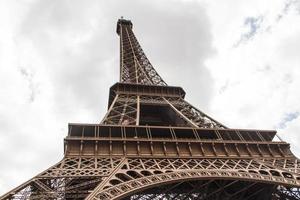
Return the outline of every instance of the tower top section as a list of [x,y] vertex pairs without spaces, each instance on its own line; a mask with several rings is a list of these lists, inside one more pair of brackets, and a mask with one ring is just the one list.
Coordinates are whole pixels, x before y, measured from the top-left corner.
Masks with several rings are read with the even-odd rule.
[[117,27],[116,31],[119,36],[120,34],[120,27],[123,25],[130,27],[132,30],[133,25],[131,21],[131,20],[122,19],[124,18],[122,16],[121,19],[119,19],[117,23]]
[[146,56],[132,30],[133,25],[131,21],[122,18],[117,21],[117,33],[120,38],[120,82],[125,83],[137,84],[148,85],[156,85],[165,86],[167,85],[159,75],[154,68]]

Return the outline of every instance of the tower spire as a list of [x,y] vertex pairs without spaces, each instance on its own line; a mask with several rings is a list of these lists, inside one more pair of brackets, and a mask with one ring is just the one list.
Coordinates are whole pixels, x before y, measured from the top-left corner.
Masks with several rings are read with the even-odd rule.
[[117,21],[117,33],[120,38],[120,82],[129,83],[141,84],[148,85],[168,85],[164,81],[155,70],[146,56],[141,47],[132,30],[133,25],[131,21],[122,18]]

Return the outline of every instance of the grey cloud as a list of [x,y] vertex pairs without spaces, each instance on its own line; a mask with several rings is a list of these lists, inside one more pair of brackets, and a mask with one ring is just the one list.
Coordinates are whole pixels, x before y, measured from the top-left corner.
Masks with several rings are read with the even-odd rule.
[[272,67],[268,64],[263,65],[265,66],[259,67],[257,68],[257,72],[266,73],[271,71],[272,69]]
[[284,38],[282,43],[279,44],[278,49],[279,53],[283,56],[284,56],[284,58],[288,60],[293,61],[299,62],[300,60],[298,51],[299,53],[300,49],[300,44],[299,35],[297,34],[292,34],[287,37]]
[[285,75],[284,73],[283,80],[285,82],[291,84],[293,82],[293,78],[292,74],[286,73]]
[[300,113],[297,111],[295,112],[291,112],[284,115],[281,121],[276,127],[277,128],[282,129],[286,128],[286,125],[287,123],[292,121],[298,118]]
[[[94,1],[88,6],[83,2],[76,2],[71,5],[65,1],[39,1],[34,7],[24,22],[21,33],[34,42],[49,64],[52,80],[55,85],[57,94],[57,101],[65,101],[66,90],[68,91],[72,100],[92,110],[100,104],[106,105],[107,94],[109,85],[118,80],[118,38],[114,31],[117,19],[121,14],[132,20],[134,24],[134,30],[151,62],[167,83],[184,86],[189,93],[193,93],[193,100],[208,108],[213,87],[211,76],[203,63],[207,57],[213,55],[214,51],[212,47],[209,21],[203,8],[196,2],[172,2],[161,4],[158,0],[151,3],[136,1],[113,1],[106,3]],[[80,53],[63,43],[86,34],[92,30],[90,39],[75,47],[79,49]],[[98,9],[90,9],[94,6]],[[61,41],[61,43],[56,42],[55,40]]]
[[261,25],[264,19],[263,16],[259,16],[257,17],[247,17],[244,21],[244,26],[248,28],[248,31],[242,34],[239,40],[234,46],[236,47],[240,45],[242,43],[247,42],[247,41],[252,39],[256,35],[258,31],[261,27]]
[[[293,10],[296,10],[300,15],[300,1],[298,0],[286,0],[284,3],[284,4],[280,12],[277,15],[275,20],[277,24],[278,23],[287,15]],[[268,31],[272,30],[272,29],[275,24],[271,24],[265,29]]]
[[31,101],[31,103],[35,100],[36,96],[38,93],[38,83],[37,85],[34,81],[34,74],[27,69],[22,67],[21,66],[19,70],[21,74],[27,82],[28,84],[28,88],[29,92],[28,99],[30,103]]
[[297,0],[286,0],[284,4],[284,6],[283,11],[282,9],[283,14],[287,14],[290,10],[293,5],[297,4],[297,1],[299,4],[299,1]]
[[248,39],[254,36],[257,32],[258,28],[260,28],[260,24],[262,23],[263,19],[263,18],[264,17],[260,16],[255,18],[253,17],[249,17],[245,19],[244,25],[249,27],[249,31],[243,35],[246,38],[244,39]]
[[220,87],[219,92],[220,94],[224,92],[228,89],[229,85],[229,81],[228,79],[222,87],[221,85],[221,89]]
[[281,21],[284,16],[288,14],[288,13],[295,4],[297,8],[297,1],[293,0],[286,0],[284,3],[284,5],[281,11],[277,16],[276,18],[276,22],[277,22]]
[[[34,45],[47,64],[50,78],[55,90],[57,105],[59,110],[74,105],[79,105],[91,110],[91,114],[96,115],[95,105],[106,103],[108,85],[112,84],[116,79],[115,75],[118,67],[116,60],[118,53],[116,48],[113,48],[114,44],[118,44],[117,40],[114,36],[114,28],[109,29],[101,19],[100,5],[95,1],[90,4],[80,1],[72,2],[71,6],[69,1],[39,1],[32,8],[24,22],[20,31],[20,35],[24,38],[30,40]],[[75,44],[78,39],[80,44]],[[85,41],[83,37],[89,37]]]

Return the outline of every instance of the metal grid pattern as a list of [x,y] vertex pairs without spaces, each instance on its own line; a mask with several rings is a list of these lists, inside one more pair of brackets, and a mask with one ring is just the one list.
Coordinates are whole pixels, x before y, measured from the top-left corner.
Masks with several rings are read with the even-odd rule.
[[121,70],[120,81],[128,83],[135,83],[151,85],[167,85],[159,75],[153,67],[143,51],[133,32],[132,31],[132,27],[127,23],[118,23],[118,26],[120,26],[120,37],[121,63]]
[[[156,159],[152,158],[146,159],[111,157],[95,157],[66,157],[60,162],[34,178],[7,194],[3,199],[67,199],[65,198],[79,199],[83,198],[90,199],[119,199],[134,193],[138,193],[148,188],[157,187],[174,182],[182,182],[188,180],[229,180],[239,182],[247,181],[249,184],[262,183],[268,184],[273,186],[281,185],[280,189],[284,193],[291,193],[286,191],[286,186],[292,187],[294,195],[299,195],[297,192],[300,185],[299,174],[291,172],[287,169],[282,169],[259,160],[247,159],[222,159],[218,158],[210,159]],[[221,189],[220,187],[215,189],[217,191]],[[243,186],[240,190],[246,190]],[[200,195],[208,195],[203,193]]]
[[[96,188],[92,194],[87,197],[87,199],[117,199],[126,197],[129,194],[142,192],[146,188],[159,187],[157,186],[174,182],[178,182],[190,180],[212,180],[219,179],[224,180],[247,181],[254,183],[260,182],[273,185],[273,186],[277,184],[298,187],[300,183],[294,175],[283,170],[274,169],[274,166],[269,166],[259,161],[254,160],[230,159],[127,159],[123,166],[112,175],[110,177],[109,181],[105,181]],[[217,192],[221,188],[216,188]],[[203,193],[201,195],[209,195]],[[245,188],[241,188],[243,191]]]
[[122,125],[138,125],[138,123],[140,112],[139,108],[142,104],[161,105],[165,105],[170,107],[180,118],[186,122],[186,126],[190,127],[201,128],[227,128],[225,126],[204,113],[199,110],[190,104],[182,98],[170,98],[157,96],[135,95],[123,94],[119,94],[115,96],[115,97],[107,113],[104,118],[101,122],[101,124]]
[[101,124],[122,125],[135,125],[139,124],[137,119],[139,114],[138,112],[138,108],[139,104],[138,101],[138,97],[133,95],[127,95],[123,94],[121,95],[116,95],[116,96],[107,113],[101,123]]

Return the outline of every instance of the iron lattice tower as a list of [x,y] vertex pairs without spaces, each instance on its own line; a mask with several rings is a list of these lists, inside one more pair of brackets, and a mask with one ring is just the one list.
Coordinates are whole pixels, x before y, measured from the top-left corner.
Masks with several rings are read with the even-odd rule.
[[4,195],[0,199],[81,199],[94,200],[127,199],[232,199],[236,200],[279,199],[300,199],[300,161],[291,153],[289,144],[283,141],[273,141],[277,131],[269,130],[248,130],[228,128],[199,110],[184,100],[185,92],[181,87],[168,86],[155,70],[147,58],[132,31],[132,24],[130,20],[120,19],[117,24],[117,32],[120,37],[120,81],[110,88],[108,108],[107,113],[100,124],[70,124],[64,147],[64,157],[60,162]]

